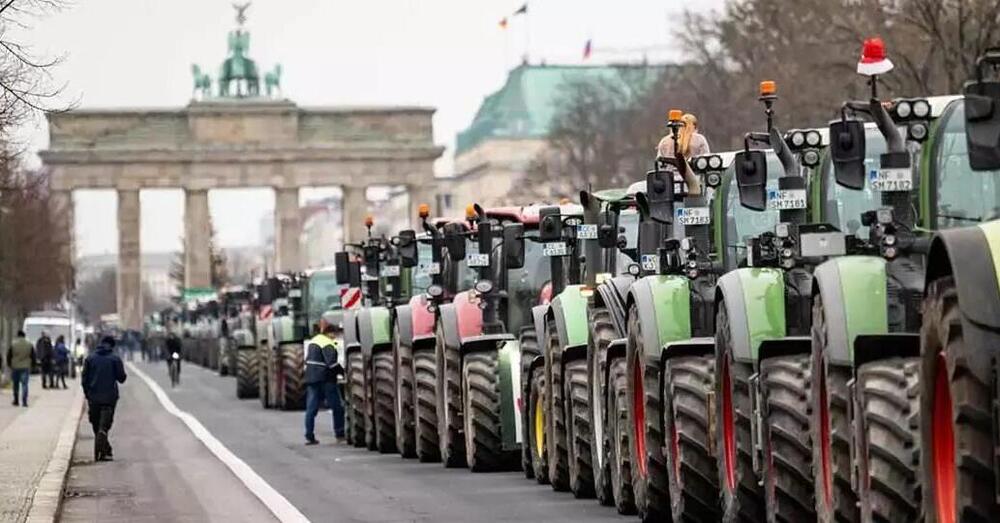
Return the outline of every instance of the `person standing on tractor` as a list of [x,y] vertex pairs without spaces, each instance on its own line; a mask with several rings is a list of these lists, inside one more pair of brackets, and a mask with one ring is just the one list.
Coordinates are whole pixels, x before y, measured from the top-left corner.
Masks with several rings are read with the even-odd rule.
[[119,397],[118,384],[124,383],[127,378],[121,358],[114,353],[114,338],[106,335],[96,350],[85,359],[81,382],[88,404],[89,419],[95,435],[95,461],[111,461],[113,457],[108,435],[112,425],[116,406]]
[[321,401],[325,400],[332,412],[335,437],[339,440],[345,438],[344,411],[337,383],[338,375],[344,373],[338,362],[338,343],[334,338],[338,329],[330,323],[323,327],[323,332],[310,339],[305,346],[305,376],[306,392],[305,431],[306,445],[315,445],[319,443],[315,436],[315,418],[319,410]]
[[[697,156],[710,154],[710,148],[707,140],[698,130],[697,119],[691,112],[683,115],[681,119],[684,124],[680,131],[677,141],[681,157],[687,159]],[[657,158],[675,158],[674,143],[674,137],[669,134],[662,138],[657,147]],[[688,194],[693,196],[701,194],[701,183],[689,166],[683,174],[688,190]]]
[[7,352],[7,365],[10,370],[13,383],[13,400],[12,405],[19,406],[19,391],[20,393],[20,406],[28,407],[28,387],[31,370],[36,364],[36,355],[35,350],[23,331],[18,331],[17,337]]
[[54,376],[52,386],[57,389],[59,382],[63,389],[67,389],[66,378],[69,372],[70,354],[68,347],[66,346],[64,336],[60,335],[57,338],[53,352]]

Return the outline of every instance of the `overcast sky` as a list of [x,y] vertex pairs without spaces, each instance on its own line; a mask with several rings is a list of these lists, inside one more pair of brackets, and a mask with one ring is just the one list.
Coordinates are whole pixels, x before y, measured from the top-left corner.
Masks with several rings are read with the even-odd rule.
[[[645,54],[652,62],[676,59],[672,35],[685,7],[701,10],[720,7],[724,0],[530,0],[528,16],[511,17],[508,30],[500,30],[498,22],[525,3],[518,0],[253,0],[246,24],[252,33],[250,54],[265,71],[280,61],[284,94],[299,105],[424,105],[438,108],[434,119],[436,143],[447,146],[447,160],[437,166],[439,174],[449,173],[454,134],[469,124],[483,97],[501,86],[508,70],[519,62],[529,45],[531,63],[581,63],[585,41],[593,39],[593,64],[640,58]],[[226,54],[226,33],[236,25],[230,0],[76,0],[75,6],[36,22],[21,39],[34,46],[36,55],[66,56],[54,73],[56,81],[66,84],[65,97],[84,107],[179,107],[188,103],[192,91],[191,64],[196,63],[214,73]],[[258,216],[274,208],[270,189],[212,191],[210,205],[220,244],[227,247],[258,242]],[[77,191],[76,198],[77,254],[116,252],[115,195],[108,191]],[[146,252],[178,250],[183,200],[179,190],[143,191],[142,251]],[[47,146],[45,123],[43,119],[22,133],[36,151]],[[304,191],[303,199],[319,194],[315,191]]]

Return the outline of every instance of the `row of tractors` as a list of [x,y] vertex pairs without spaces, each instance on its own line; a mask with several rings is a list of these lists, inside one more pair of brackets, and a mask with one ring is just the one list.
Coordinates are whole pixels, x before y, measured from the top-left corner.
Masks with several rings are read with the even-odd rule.
[[[658,158],[651,170],[629,187],[581,191],[578,203],[491,208],[470,204],[464,219],[433,219],[425,205],[419,209],[421,228],[386,237],[371,235],[337,255],[333,276],[340,295],[360,295],[358,308],[335,308],[342,328],[348,439],[354,446],[474,471],[522,470],[527,478],[651,521],[995,521],[1000,513],[1000,162],[1000,51],[987,52],[961,95],[882,100],[879,92],[881,41],[865,44],[868,100],[846,101],[827,128],[777,129],[777,97],[774,82],[761,82],[762,130],[746,133],[742,149],[690,158]],[[295,380],[306,322],[299,319],[302,282],[291,277],[277,289],[259,289],[256,302],[270,303],[275,318],[237,347],[237,362],[256,355],[263,404],[288,407],[301,399],[301,383]],[[678,141],[681,111],[670,111],[668,136]]]

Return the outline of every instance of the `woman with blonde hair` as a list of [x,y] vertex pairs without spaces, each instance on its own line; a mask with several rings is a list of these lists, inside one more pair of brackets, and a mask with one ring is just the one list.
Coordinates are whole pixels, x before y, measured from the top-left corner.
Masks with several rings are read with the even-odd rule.
[[[686,159],[711,153],[707,139],[698,131],[697,119],[692,113],[685,113],[681,119],[684,125],[680,129],[677,142],[681,157]],[[658,158],[674,158],[674,137],[669,134],[662,138],[658,145],[657,150]],[[688,166],[684,174],[685,181],[690,195],[701,195],[701,183]]]

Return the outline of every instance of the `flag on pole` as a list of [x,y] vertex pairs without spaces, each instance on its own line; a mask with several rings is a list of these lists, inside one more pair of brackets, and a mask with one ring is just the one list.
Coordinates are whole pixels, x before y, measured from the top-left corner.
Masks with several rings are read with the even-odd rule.
[[525,3],[513,13],[513,15],[526,14],[528,10],[528,5],[529,4]]
[[590,58],[592,53],[592,40],[588,39],[585,44],[585,46],[583,52],[583,59],[586,60]]
[[499,25],[501,29],[507,29],[508,25],[508,19],[505,17],[500,20]]

